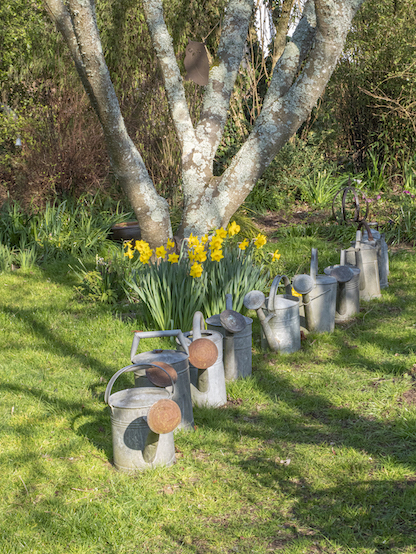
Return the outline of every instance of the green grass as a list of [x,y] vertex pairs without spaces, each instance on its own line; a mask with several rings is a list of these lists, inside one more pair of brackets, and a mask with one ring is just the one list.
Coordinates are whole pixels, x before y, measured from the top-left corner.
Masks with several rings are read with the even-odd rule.
[[[298,353],[284,356],[259,351],[259,321],[254,324],[253,377],[228,385],[229,404],[221,409],[194,409],[196,432],[176,434],[177,463],[173,466],[132,475],[119,474],[112,466],[111,422],[102,397],[109,378],[128,362],[133,329],[141,324],[127,317],[136,307],[81,303],[74,291],[75,278],[63,262],[43,268],[0,274],[2,293],[0,301],[1,356],[0,363],[0,489],[0,553],[21,553],[236,553],[408,553],[416,551],[416,261],[414,252],[392,255],[390,284],[380,300],[365,304],[355,320],[337,327],[334,334],[309,336]],[[301,240],[278,243],[284,259],[292,248],[297,257],[292,263],[304,271],[310,251],[310,236]],[[320,268],[326,266],[326,255],[335,256],[335,246],[320,244]],[[161,344],[155,339],[140,342],[141,350],[149,350]],[[119,389],[131,386],[131,374],[120,378]]]

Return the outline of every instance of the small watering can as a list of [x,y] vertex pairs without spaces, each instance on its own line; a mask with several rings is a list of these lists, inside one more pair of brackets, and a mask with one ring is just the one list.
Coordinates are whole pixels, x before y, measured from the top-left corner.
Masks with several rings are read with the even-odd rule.
[[[189,352],[185,338],[181,330],[170,330],[165,331],[151,331],[145,332],[135,331],[130,356],[133,364],[145,364],[152,365],[158,362],[163,362],[172,366],[175,370],[177,374],[177,380],[174,394],[172,398],[179,406],[182,414],[182,419],[178,429],[194,429],[194,422],[190,387]],[[152,351],[136,354],[141,339],[165,337],[170,337],[176,336],[184,351],[156,349]],[[148,386],[144,369],[137,369],[135,372],[135,387],[144,387]]]
[[330,266],[324,269],[324,273],[335,278],[338,282],[336,303],[335,322],[347,321],[357,313],[358,313],[360,308],[359,301],[359,286],[360,270],[357,266],[345,265],[345,251],[341,249],[341,257],[339,265]]
[[[300,332],[299,298],[291,295],[291,285],[289,280],[286,275],[281,276],[279,275],[274,278],[270,291],[269,297],[266,302],[265,295],[260,291],[252,291],[247,294],[244,299],[244,304],[247,308],[256,310],[258,316],[261,324],[263,333],[271,350],[283,353],[292,353],[300,349],[301,345]],[[286,294],[282,295],[277,295],[277,288],[282,278],[285,284]],[[265,342],[262,335],[262,347],[265,348]],[[263,311],[266,306],[266,313]]]
[[347,264],[357,266],[360,270],[360,299],[365,300],[369,300],[381,297],[380,283],[377,250],[375,246],[370,243],[372,242],[362,243],[361,238],[361,231],[357,229],[356,236],[356,240],[352,242],[352,246],[346,250],[346,260]]
[[379,274],[380,289],[387,288],[388,286],[389,264],[388,251],[388,247],[386,242],[384,233],[380,234],[378,230],[374,229],[370,229],[368,224],[362,236],[362,243],[367,245],[367,243],[376,248]]
[[[193,405],[199,406],[214,407],[223,406],[227,401],[225,378],[223,359],[223,335],[218,332],[210,330],[205,330],[205,322],[202,313],[198,311],[194,314],[192,331],[184,334],[189,350],[191,389],[191,394]],[[198,343],[197,356],[192,355]]]
[[232,298],[231,294],[226,294],[226,310],[219,314],[214,315],[206,320],[208,330],[212,330],[217,331],[223,335],[223,358],[225,377],[225,381],[231,381],[251,375],[252,371],[252,319],[244,316],[232,310]]
[[297,293],[302,294],[302,300],[303,304],[300,309],[301,323],[310,332],[320,333],[327,332],[333,332],[335,325],[335,314],[337,290],[337,280],[333,277],[326,275],[318,275],[318,252],[316,248],[312,248],[310,271],[310,275],[303,274],[294,276],[292,283],[294,289]]
[[172,393],[163,388],[148,387],[127,389],[110,394],[115,381],[121,374],[137,370],[138,365],[130,365],[119,370],[110,380],[105,391],[104,400],[110,406],[111,414],[114,464],[117,469],[123,472],[140,471],[154,467],[171,465],[175,460],[175,451],[173,435],[173,431],[181,421],[181,413],[179,407],[172,399],[176,374],[173,368],[162,362],[153,366],[144,365],[148,381],[157,387],[165,387],[171,383]]

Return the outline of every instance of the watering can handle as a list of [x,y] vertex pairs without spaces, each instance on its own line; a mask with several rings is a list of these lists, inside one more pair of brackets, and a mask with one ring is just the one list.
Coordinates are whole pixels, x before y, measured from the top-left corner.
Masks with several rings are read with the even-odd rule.
[[226,310],[233,310],[233,302],[232,295],[229,293],[228,292],[225,296],[226,302]]
[[153,364],[135,364],[127,366],[121,369],[114,374],[107,385],[106,390],[104,395],[104,399],[105,403],[109,403],[110,394],[115,381],[121,374],[134,371],[138,368],[143,367],[147,368],[150,367],[156,367],[163,370],[169,377],[171,381],[172,385],[172,396],[174,392],[174,382],[170,374],[162,367],[155,363]]
[[195,340],[201,338],[201,331],[205,330],[205,321],[202,312],[198,311],[194,313],[193,322],[193,326],[192,330],[193,334],[193,340]]
[[286,275],[277,275],[274,279],[271,286],[268,303],[267,307],[268,311],[274,311],[275,307],[275,297],[277,293],[277,289],[282,278],[284,279],[285,289],[287,294],[291,294],[291,285],[289,280]]
[[311,258],[310,271],[310,275],[313,280],[313,283],[316,284],[316,276],[318,273],[318,252],[317,248],[312,248]]
[[157,331],[149,331],[145,332],[139,331],[135,331],[130,354],[131,360],[132,362],[137,350],[139,345],[140,339],[150,338],[165,337],[176,336],[178,339],[186,354],[189,355],[189,350],[182,332],[179,328],[175,330]]

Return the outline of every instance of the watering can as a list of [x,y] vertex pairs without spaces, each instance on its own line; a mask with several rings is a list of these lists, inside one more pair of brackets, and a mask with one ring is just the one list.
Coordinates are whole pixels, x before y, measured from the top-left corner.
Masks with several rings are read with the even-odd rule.
[[336,303],[335,322],[347,321],[357,313],[358,313],[360,308],[359,301],[359,288],[360,270],[357,266],[345,265],[345,251],[341,250],[340,264],[331,266],[324,269],[324,273],[335,278],[338,282]]
[[380,283],[377,250],[375,246],[371,244],[371,241],[364,243],[361,240],[362,235],[360,230],[356,231],[356,240],[352,242],[352,246],[346,250],[346,260],[347,264],[357,266],[360,270],[360,299],[365,300],[369,300],[381,297]]
[[312,248],[310,271],[310,275],[303,274],[294,276],[292,283],[294,289],[297,293],[302,294],[302,300],[303,304],[300,309],[301,321],[305,321],[305,328],[310,332],[320,333],[327,332],[333,332],[335,325],[335,314],[337,290],[337,281],[334,277],[327,275],[318,275],[318,252],[316,248]]
[[378,230],[374,229],[370,229],[369,225],[365,225],[366,229],[363,233],[362,238],[362,244],[367,244],[367,243],[376,248],[379,274],[380,289],[387,288],[388,284],[389,266],[388,249],[384,233],[380,234]]
[[[112,388],[116,379],[124,373],[136,371],[139,366],[131,365],[123,368],[113,375],[107,386],[104,397],[105,402],[110,406],[111,414],[114,464],[117,469],[123,472],[139,471],[160,466],[168,466],[175,462],[175,451],[173,435],[173,431],[181,421],[181,413],[179,407],[172,399],[176,377],[176,373],[172,367],[162,362],[152,366],[144,365],[147,379],[154,387],[131,388],[111,394]],[[172,386],[172,392],[160,387]]]
[[[270,349],[277,352],[286,353],[292,353],[300,349],[301,344],[300,333],[299,298],[291,295],[291,285],[289,280],[286,275],[281,276],[279,275],[274,278],[270,291],[269,297],[266,301],[264,294],[260,291],[252,291],[247,294],[244,299],[244,304],[247,308],[256,310],[259,319],[262,327],[262,347],[265,347],[265,338]],[[277,295],[277,288],[283,278],[286,290],[286,294],[282,295]],[[266,314],[263,310],[267,305]]]
[[[194,428],[194,422],[190,387],[189,352],[185,338],[181,330],[169,330],[165,331],[151,331],[145,332],[135,331],[130,355],[132,364],[145,364],[152,365],[157,362],[163,362],[172,366],[175,370],[177,374],[177,380],[174,393],[172,399],[179,405],[182,415],[182,419],[178,429],[184,429],[188,430]],[[183,351],[156,349],[152,351],[136,354],[141,339],[165,337],[170,337],[175,336],[182,347]],[[148,386],[144,369],[135,369],[135,387],[144,387]]]
[[232,309],[233,304],[231,294],[226,294],[226,310],[219,314],[214,315],[206,320],[208,330],[216,331],[223,335],[223,358],[225,378],[226,381],[231,381],[251,375],[252,371],[252,324],[253,320],[240,314]]
[[[191,389],[191,394],[193,405],[211,407],[216,407],[225,405],[227,400],[223,359],[223,335],[217,331],[205,330],[205,323],[202,312],[198,311],[194,314],[193,323],[193,330],[184,334],[189,350]],[[204,345],[204,351],[200,345],[198,348],[198,355],[194,357],[193,352],[198,342],[201,344],[201,340]]]

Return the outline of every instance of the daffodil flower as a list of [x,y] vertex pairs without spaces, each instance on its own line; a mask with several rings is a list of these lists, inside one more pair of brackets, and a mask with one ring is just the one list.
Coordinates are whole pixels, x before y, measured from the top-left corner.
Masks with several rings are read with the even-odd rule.
[[227,235],[227,231],[222,227],[215,231],[215,236],[222,238],[220,239],[225,239]]
[[229,236],[233,236],[238,233],[239,233],[240,229],[240,227],[234,220],[228,227],[228,232]]
[[175,242],[173,240],[169,239],[168,238],[167,245],[167,249],[169,250],[175,247]]
[[239,243],[238,247],[242,250],[244,250],[249,246],[249,242],[247,238],[246,237],[243,242]]
[[220,249],[222,247],[223,239],[217,236],[214,236],[211,240],[209,248],[211,249],[211,251]]
[[267,239],[265,235],[259,233],[256,238],[254,242],[254,243],[258,249],[265,245],[267,241]]
[[157,258],[165,258],[167,252],[166,251],[163,245],[159,247],[155,250]]
[[124,253],[124,256],[126,256],[130,259],[132,259],[134,256],[133,250],[131,248],[129,244],[128,250]]
[[208,238],[209,240],[208,234],[206,234],[202,236],[201,239],[201,244],[204,244],[202,245],[206,244],[207,241],[208,243]]
[[207,257],[207,254],[205,250],[203,250],[201,251],[195,252],[195,261],[199,262],[203,262],[206,261]]
[[196,262],[192,265],[190,272],[190,276],[194,277],[192,278],[199,277],[197,278],[201,277],[203,270],[203,269],[202,265],[201,265]]
[[168,261],[172,264],[178,263],[179,259],[179,255],[174,253],[168,255]]
[[188,243],[189,247],[193,248],[199,246],[199,241],[198,237],[194,237],[191,232],[191,234],[188,239]]
[[279,260],[281,256],[282,255],[278,254],[279,250],[277,250],[273,253],[272,258],[271,262],[272,261],[273,262]]
[[224,258],[223,254],[221,250],[218,249],[211,252],[211,259],[218,262],[222,259]]
[[141,253],[141,254],[147,250],[149,249],[149,245],[146,241],[142,240],[136,240],[135,243],[135,249]]

